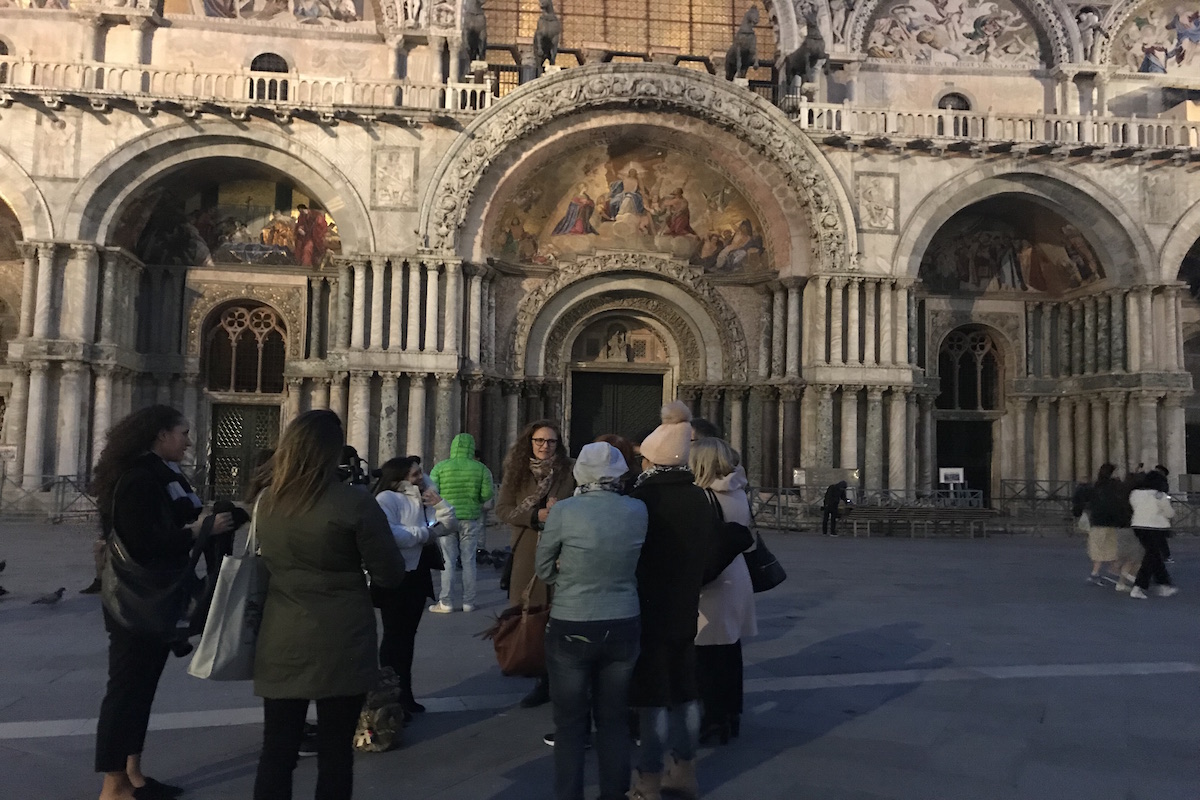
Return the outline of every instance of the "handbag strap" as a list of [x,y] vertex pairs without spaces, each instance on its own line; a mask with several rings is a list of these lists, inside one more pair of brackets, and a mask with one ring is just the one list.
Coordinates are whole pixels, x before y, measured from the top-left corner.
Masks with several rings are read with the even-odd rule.
[[530,599],[532,591],[536,581],[538,580],[536,573],[529,581],[521,593],[521,600],[522,612],[524,613],[528,612],[530,605]]
[[243,557],[257,554],[257,524],[259,516],[259,509],[262,497],[262,493],[260,493],[254,504],[245,547],[243,553]]
[[723,509],[715,492],[711,489],[705,489],[706,492],[711,505],[712,505],[719,520],[723,523],[725,522],[725,518]]

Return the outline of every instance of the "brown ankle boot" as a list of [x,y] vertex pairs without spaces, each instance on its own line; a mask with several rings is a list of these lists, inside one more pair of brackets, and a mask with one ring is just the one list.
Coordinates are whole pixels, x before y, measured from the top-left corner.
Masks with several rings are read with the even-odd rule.
[[661,792],[664,797],[679,798],[683,800],[696,800],[699,794],[699,790],[694,760],[679,760],[672,756],[667,757],[667,767],[661,782]]

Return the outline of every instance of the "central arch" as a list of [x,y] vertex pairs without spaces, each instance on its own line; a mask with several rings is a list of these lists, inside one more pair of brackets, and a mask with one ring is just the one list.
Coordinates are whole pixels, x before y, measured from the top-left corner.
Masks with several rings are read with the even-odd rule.
[[671,110],[694,116],[724,130],[737,130],[754,157],[770,161],[783,179],[775,191],[796,197],[810,221],[814,260],[821,269],[843,268],[850,254],[858,251],[851,204],[839,178],[812,140],[796,128],[780,110],[747,90],[704,73],[658,64],[598,64],[567,70],[534,81],[511,93],[472,122],[442,158],[423,197],[419,230],[426,247],[434,252],[455,253],[461,249],[461,232],[482,178],[514,142],[547,125],[578,113],[604,108]]

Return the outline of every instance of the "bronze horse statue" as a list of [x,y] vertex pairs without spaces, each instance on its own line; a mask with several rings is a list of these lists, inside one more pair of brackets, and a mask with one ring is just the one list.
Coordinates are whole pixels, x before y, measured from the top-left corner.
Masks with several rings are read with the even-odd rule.
[[759,21],[759,12],[756,6],[751,6],[745,13],[739,27],[734,35],[733,43],[727,51],[725,70],[727,80],[746,77],[747,70],[757,64],[755,27]]
[[539,0],[542,12],[538,20],[533,40],[535,71],[540,75],[543,63],[548,61],[549,65],[555,65],[562,31],[562,24],[555,12],[552,0]]
[[487,39],[487,22],[483,8],[484,0],[465,0],[463,11],[463,24],[464,40],[467,56],[470,61],[486,61]]
[[811,8],[804,11],[807,30],[805,38],[799,47],[784,59],[783,80],[783,89],[785,94],[789,92],[795,77],[800,76],[803,83],[814,83],[816,79],[816,67],[828,57],[824,38],[817,23],[816,10]]

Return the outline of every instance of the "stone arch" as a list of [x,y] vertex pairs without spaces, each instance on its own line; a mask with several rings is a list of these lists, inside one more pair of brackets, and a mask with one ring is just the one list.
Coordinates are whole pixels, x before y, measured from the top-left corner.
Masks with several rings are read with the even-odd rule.
[[[1014,0],[1018,6],[1024,8],[1041,27],[1040,33],[1044,35],[1049,46],[1047,55],[1048,65],[1062,64],[1081,60],[1078,30],[1071,12],[1062,0]],[[856,10],[849,28],[848,46],[854,52],[864,52],[869,34],[867,27],[879,6],[885,0],[866,0]]]
[[[257,386],[251,394],[282,394],[286,385],[284,380],[289,334],[287,324],[280,313],[269,304],[245,298],[228,300],[215,307],[205,318],[199,334],[201,338],[200,376],[203,386],[208,390],[235,392],[248,391],[238,388],[237,374],[241,372],[235,365],[246,355],[244,349],[257,349],[257,355],[252,355],[252,360],[257,369]],[[228,367],[230,371],[228,386],[214,386],[218,381],[218,342],[228,348]],[[268,364],[268,346],[274,362],[279,357],[278,363]]]
[[546,337],[543,362],[546,375],[553,377],[562,373],[576,339],[592,323],[610,312],[621,312],[640,319],[644,318],[654,322],[652,326],[663,339],[678,361],[680,380],[686,382],[699,382],[702,353],[700,341],[685,315],[674,305],[659,298],[646,295],[631,295],[615,297],[607,291],[577,303],[555,320]]
[[1180,269],[1187,254],[1200,240],[1200,202],[1196,202],[1185,211],[1172,227],[1161,249],[1161,254],[1158,260],[1160,274],[1148,277],[1166,282],[1177,281]]
[[1020,318],[1015,314],[961,310],[935,310],[930,313],[927,323],[926,376],[941,380],[939,357],[944,342],[951,333],[965,326],[971,326],[986,329],[992,336],[997,348],[1000,352],[1002,394],[1007,395],[1013,381],[1025,373],[1023,331]]
[[659,64],[605,64],[580,67],[545,76],[508,94],[489,110],[478,116],[450,147],[438,165],[424,195],[418,230],[427,249],[449,255],[459,249],[459,236],[482,178],[513,143],[552,122],[573,114],[593,109],[637,107],[674,110],[700,118],[719,128],[738,130],[745,145],[777,164],[783,182],[775,191],[793,193],[805,209],[813,230],[812,243],[816,264],[831,270],[844,265],[857,248],[853,210],[839,178],[812,140],[798,130],[783,112],[756,95],[714,76]]
[[203,338],[216,314],[230,305],[239,302],[247,302],[266,306],[276,313],[282,322],[285,333],[286,354],[289,361],[303,358],[302,346],[304,334],[301,322],[305,309],[305,299],[300,291],[286,287],[259,287],[231,284],[204,287],[200,295],[188,310],[185,352],[188,357],[197,359],[201,356]]
[[701,271],[680,262],[643,254],[617,253],[592,257],[560,270],[527,294],[518,307],[510,344],[510,364],[515,375],[546,376],[546,361],[550,335],[559,319],[573,306],[592,297],[627,290],[639,296],[659,299],[674,307],[680,318],[686,320],[699,342],[699,377],[703,380],[744,382],[747,378],[747,348],[743,329],[734,308],[704,279]]
[[55,238],[54,224],[49,208],[41,191],[25,170],[10,156],[0,148],[0,199],[10,207],[21,227],[22,239],[27,241],[50,240]]
[[[320,153],[285,134],[264,128],[249,136],[242,126],[221,119],[196,123],[172,125],[146,134],[123,146],[93,167],[74,189],[62,229],[68,239],[103,242],[108,240],[127,206],[145,189],[180,168],[207,158],[234,158],[258,162],[289,176],[317,198],[337,221],[345,252],[372,252],[376,245],[368,208],[351,180]],[[181,129],[191,132],[181,137]]]
[[922,256],[936,234],[954,214],[977,202],[1003,194],[1020,194],[1052,205],[1055,212],[1079,229],[1089,241],[1104,241],[1104,248],[1094,246],[1110,281],[1134,282],[1146,278],[1145,271],[1156,261],[1154,249],[1137,223],[1116,198],[1097,184],[1079,175],[1049,164],[1029,164],[1018,167],[999,162],[980,167],[945,183],[921,202],[904,225],[894,253],[893,273],[918,278]]

